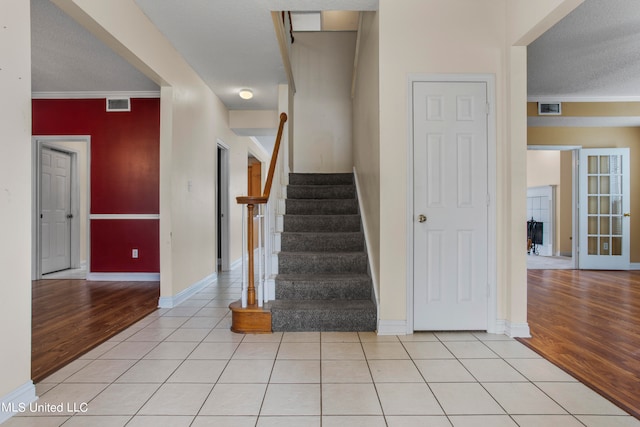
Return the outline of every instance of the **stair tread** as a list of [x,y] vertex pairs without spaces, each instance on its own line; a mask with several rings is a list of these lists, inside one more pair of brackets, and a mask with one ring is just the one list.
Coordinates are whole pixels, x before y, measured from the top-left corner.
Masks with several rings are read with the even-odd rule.
[[356,188],[353,173],[333,174],[290,174],[281,239],[281,250],[278,256],[278,269],[280,273],[275,276],[276,288],[276,299],[270,303],[272,312],[272,327],[274,331],[370,331],[376,329],[377,307],[372,298],[372,282],[367,270],[367,254],[364,242]]

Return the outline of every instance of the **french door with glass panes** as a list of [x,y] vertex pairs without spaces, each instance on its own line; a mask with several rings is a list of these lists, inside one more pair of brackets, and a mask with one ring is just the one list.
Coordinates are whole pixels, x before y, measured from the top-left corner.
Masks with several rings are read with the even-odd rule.
[[581,269],[627,270],[630,266],[630,193],[629,148],[617,149],[582,149],[580,156],[580,197],[579,210],[580,224],[579,265]]

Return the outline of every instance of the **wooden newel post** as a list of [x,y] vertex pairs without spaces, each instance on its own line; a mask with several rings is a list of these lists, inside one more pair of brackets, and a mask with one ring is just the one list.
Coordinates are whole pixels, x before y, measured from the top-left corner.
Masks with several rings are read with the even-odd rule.
[[254,204],[247,204],[247,239],[248,261],[248,278],[247,299],[247,303],[250,307],[256,304],[256,296],[254,278],[254,250],[253,245],[254,225],[253,221],[254,211]]
[[271,311],[257,304],[254,273],[254,250],[253,246],[254,236],[254,221],[253,221],[255,206],[268,203],[276,165],[280,143],[283,134],[284,124],[287,120],[287,114],[281,113],[278,131],[265,186],[262,196],[240,196],[235,198],[238,204],[242,204],[247,206],[247,238],[248,260],[247,272],[248,276],[247,287],[247,298],[246,307],[242,307],[242,300],[231,303],[229,307],[232,312],[232,322],[231,331],[241,333],[267,333],[271,332]]

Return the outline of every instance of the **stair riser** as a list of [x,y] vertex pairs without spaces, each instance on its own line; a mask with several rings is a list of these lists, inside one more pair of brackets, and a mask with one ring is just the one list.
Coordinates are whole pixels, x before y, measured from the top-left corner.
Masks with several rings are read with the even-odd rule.
[[358,205],[357,200],[350,199],[340,200],[330,199],[324,200],[312,199],[286,199],[286,214],[301,215],[333,215],[358,214]]
[[340,282],[320,279],[315,280],[311,279],[307,280],[280,280],[276,279],[276,299],[303,300],[338,299],[352,300],[356,299],[365,300],[371,299],[371,280],[350,280],[346,279]]
[[363,311],[353,310],[346,312],[342,311],[322,310],[289,310],[285,312],[277,310],[272,312],[272,329],[274,332],[285,331],[372,331],[376,329],[376,314],[374,310],[369,310]]
[[295,186],[291,185],[287,187],[287,199],[356,199],[356,193],[355,186],[351,185],[342,185],[338,186],[330,185],[309,185]]
[[289,173],[289,185],[343,185],[354,184],[353,173],[327,174],[309,174]]
[[307,254],[301,253],[293,253],[281,252],[279,255],[278,270],[280,274],[312,274],[335,273],[367,273],[367,259],[365,253],[341,253],[337,254],[329,253],[311,253]]
[[369,283],[314,284],[308,283],[280,283],[276,282],[276,299],[305,300],[317,300],[322,299],[327,300],[331,299],[356,300],[371,299],[371,284]]
[[317,252],[355,252],[364,250],[364,238],[363,234],[359,232],[353,233],[343,233],[339,234],[329,233],[288,233],[286,232],[281,235],[281,251],[298,252],[310,251]]
[[355,232],[360,231],[360,217],[357,215],[347,215],[343,216],[339,215],[287,215],[283,217],[283,228],[284,232]]

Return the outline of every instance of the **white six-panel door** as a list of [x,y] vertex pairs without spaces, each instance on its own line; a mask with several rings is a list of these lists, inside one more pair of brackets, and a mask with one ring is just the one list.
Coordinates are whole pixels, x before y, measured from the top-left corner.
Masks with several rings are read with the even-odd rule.
[[44,148],[41,151],[41,194],[42,274],[71,268],[70,220],[69,216],[71,212],[71,158],[69,154]]
[[487,122],[487,84],[483,82],[413,82],[413,89],[414,248],[414,330],[486,330],[488,321],[488,201],[487,151],[488,147]]

